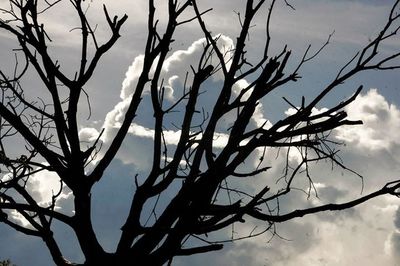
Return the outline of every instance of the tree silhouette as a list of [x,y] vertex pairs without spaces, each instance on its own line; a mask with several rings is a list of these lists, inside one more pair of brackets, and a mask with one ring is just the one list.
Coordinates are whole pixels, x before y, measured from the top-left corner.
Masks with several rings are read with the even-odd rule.
[[[51,36],[42,20],[61,1],[9,0],[9,8],[3,8],[0,28],[18,41],[18,59],[24,58],[24,65],[17,61],[14,73],[0,72],[1,101],[0,106],[0,160],[3,176],[0,183],[0,221],[20,232],[43,239],[56,265],[76,265],[66,259],[53,235],[53,222],[57,221],[71,228],[75,234],[85,258],[83,265],[162,265],[176,257],[221,250],[224,242],[237,240],[216,238],[213,234],[237,223],[245,223],[247,218],[266,222],[264,230],[240,237],[246,238],[274,230],[274,224],[309,214],[330,210],[344,210],[384,194],[400,196],[400,181],[391,182],[372,193],[341,204],[330,204],[294,210],[282,210],[274,203],[294,190],[296,177],[306,174],[310,193],[314,188],[309,169],[312,164],[327,160],[352,173],[339,158],[336,147],[341,144],[329,137],[331,131],[344,125],[359,125],[363,122],[348,120],[344,108],[354,101],[361,90],[361,86],[347,99],[319,112],[314,112],[323,99],[340,85],[363,71],[397,69],[400,52],[389,54],[379,53],[382,45],[397,35],[399,28],[399,0],[395,2],[381,31],[339,70],[335,78],[312,99],[301,98],[298,105],[284,98],[295,112],[274,123],[265,121],[262,125],[255,125],[252,119],[261,100],[288,84],[300,80],[299,70],[315,58],[330,41],[330,36],[325,44],[313,53],[310,45],[294,68],[289,67],[293,53],[285,46],[276,54],[272,54],[270,32],[271,16],[277,1],[246,0],[244,14],[239,14],[241,29],[233,47],[222,47],[218,44],[223,35],[213,35],[208,29],[203,15],[212,9],[202,11],[195,0],[168,0],[168,17],[165,26],[159,26],[154,0],[148,0],[148,31],[142,69],[122,122],[111,142],[103,143],[102,132],[86,148],[79,134],[80,99],[89,96],[85,89],[102,57],[110,50],[120,37],[120,30],[128,16],[111,17],[104,5],[104,14],[111,36],[105,41],[98,40],[96,29],[86,16],[86,7],[82,0],[71,0],[70,5],[79,19],[81,53],[78,66],[72,76],[62,71],[61,64],[50,51]],[[131,206],[117,246],[113,253],[106,252],[99,242],[93,227],[91,215],[91,193],[94,183],[101,182],[104,173],[116,155],[137,115],[143,98],[147,93],[151,99],[154,127],[151,168],[145,178],[136,177]],[[171,102],[165,101],[167,88],[161,72],[171,49],[176,29],[188,23],[197,24],[204,34],[203,49],[197,64],[188,69],[181,96]],[[295,149],[302,159],[294,166],[287,162],[280,189],[271,189],[277,180],[265,180],[263,186],[255,190],[248,187],[247,183],[273,166],[266,165],[267,149],[275,149],[287,155]],[[263,7],[268,7],[266,22],[266,39],[257,63],[247,58],[247,43],[253,20]],[[55,191],[50,202],[44,204],[37,199],[30,187],[31,176],[49,172],[56,174],[60,181],[59,191]],[[221,75],[223,81],[211,108],[207,110],[200,103],[206,82],[216,75]],[[21,81],[30,70],[36,73],[47,93],[36,101],[27,96],[33,88]],[[173,191],[174,195],[161,210],[156,205],[150,211],[152,218],[145,224],[141,218],[147,210],[145,205],[167,191]],[[73,195],[74,211],[72,215],[63,212],[57,205],[63,190],[70,190]],[[167,143],[165,133],[173,117],[180,134],[174,146]],[[258,157],[259,164],[249,171],[242,166],[247,159]],[[11,146],[16,144],[23,150],[19,155],[9,152]],[[225,140],[223,147],[214,145],[218,137]],[[232,117],[230,125],[221,130],[227,117]],[[176,111],[180,108],[185,111],[176,119]],[[24,224],[16,219],[16,215],[24,218]]]
[[4,260],[0,261],[0,266],[16,266],[12,264],[10,260],[6,259],[8,260]]

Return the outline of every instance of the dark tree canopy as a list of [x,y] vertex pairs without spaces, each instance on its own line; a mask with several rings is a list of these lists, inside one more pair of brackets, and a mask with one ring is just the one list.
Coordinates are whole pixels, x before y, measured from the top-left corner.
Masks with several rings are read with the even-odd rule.
[[[342,145],[330,136],[330,131],[343,126],[361,126],[362,122],[348,119],[344,108],[354,101],[363,88],[355,88],[348,98],[316,113],[323,100],[339,86],[362,72],[373,70],[393,70],[399,68],[400,50],[391,54],[379,53],[383,44],[397,36],[400,25],[399,1],[394,1],[393,7],[380,31],[348,61],[315,97],[308,99],[302,97],[295,102],[284,98],[294,112],[274,123],[255,124],[252,119],[261,101],[288,84],[301,81],[301,68],[316,58],[330,41],[331,34],[320,48],[308,47],[297,62],[284,43],[279,53],[272,52],[270,28],[276,0],[243,0],[244,12],[238,14],[241,27],[232,47],[220,46],[223,35],[210,32],[203,16],[212,9],[202,9],[195,0],[167,0],[168,18],[159,18],[155,1],[148,0],[148,33],[144,48],[143,66],[122,119],[111,142],[103,144],[102,131],[89,143],[83,141],[79,134],[80,101],[90,99],[85,89],[101,60],[118,40],[127,16],[112,16],[104,5],[104,24],[108,26],[110,34],[107,40],[98,40],[96,28],[86,16],[87,2],[80,0],[69,0],[69,7],[75,11],[79,26],[81,51],[76,69],[70,74],[63,70],[63,66],[51,52],[52,36],[43,20],[62,1],[8,0],[9,6],[1,9],[0,30],[17,41],[15,71],[0,70],[0,161],[2,176],[0,183],[0,221],[21,233],[43,239],[56,265],[164,265],[177,256],[186,256],[220,250],[224,242],[239,240],[275,230],[275,224],[313,213],[347,209],[382,195],[400,196],[400,181],[396,180],[375,191],[348,202],[289,210],[280,210],[279,199],[292,193],[299,176],[305,176],[309,194],[316,190],[309,170],[313,164],[328,161],[352,175],[358,175],[341,161],[337,147]],[[91,193],[93,186],[103,180],[104,173],[115,157],[137,116],[145,98],[150,102],[153,118],[153,145],[149,151],[152,155],[151,169],[147,173],[136,176],[130,209],[125,222],[121,227],[120,239],[113,252],[107,252],[100,243],[93,228]],[[196,64],[188,67],[179,98],[166,100],[168,89],[162,71],[173,45],[177,28],[188,24],[197,25],[203,34],[202,52]],[[277,176],[275,180],[266,180],[258,190],[250,189],[246,184],[275,165],[267,165],[268,150],[275,150],[288,155],[293,150],[297,151],[301,159],[295,166],[287,162],[283,176]],[[74,231],[85,260],[82,264],[74,264],[65,257],[53,233],[54,221],[64,224]],[[37,199],[30,187],[30,177],[43,173],[56,173],[60,183],[58,191],[54,191],[51,202],[44,204]],[[265,42],[256,61],[247,57],[250,30],[257,14],[266,10]],[[244,236],[220,239],[219,231],[249,220],[263,221],[264,229]],[[213,103],[202,103],[205,83],[217,75],[222,77]],[[72,192],[74,209],[72,214],[65,213],[57,206],[64,190]],[[32,97],[33,89],[24,79],[28,72],[35,73],[46,93]],[[166,141],[166,133],[172,126],[180,132],[178,140],[172,145]],[[164,192],[173,193],[173,197],[161,208],[156,204]],[[244,162],[253,157],[258,157],[259,164],[250,169]],[[18,142],[20,154],[13,154],[8,150]],[[225,140],[223,146],[215,145],[219,137]],[[22,223],[15,218],[16,213],[26,221]],[[294,8],[289,1],[283,1],[289,8]],[[147,204],[156,202],[149,212]],[[150,215],[147,222],[142,219]]]

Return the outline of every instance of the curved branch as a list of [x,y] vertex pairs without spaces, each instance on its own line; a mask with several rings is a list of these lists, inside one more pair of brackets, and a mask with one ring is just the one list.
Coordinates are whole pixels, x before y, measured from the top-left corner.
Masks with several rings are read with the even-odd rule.
[[247,210],[246,214],[257,219],[272,222],[282,222],[307,215],[325,211],[335,211],[347,209],[361,204],[373,198],[384,195],[393,195],[399,197],[400,195],[400,180],[388,183],[381,189],[359,198],[345,203],[337,204],[328,204],[320,206],[305,209],[301,209],[293,211],[289,213],[281,215],[272,215],[263,213],[260,211],[255,209]]

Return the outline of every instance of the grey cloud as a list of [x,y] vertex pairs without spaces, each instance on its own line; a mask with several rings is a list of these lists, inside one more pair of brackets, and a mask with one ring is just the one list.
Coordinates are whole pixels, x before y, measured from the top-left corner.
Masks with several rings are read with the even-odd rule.
[[391,246],[391,250],[392,254],[395,259],[400,260],[400,232],[398,231],[394,232],[393,232],[390,238]]
[[[253,266],[264,265],[277,265],[278,263],[284,265],[290,261],[295,261],[297,257],[307,251],[313,245],[318,244],[318,240],[315,237],[316,230],[311,223],[299,223],[294,221],[284,224],[278,225],[277,232],[280,237],[276,236],[272,239],[268,234],[251,239],[237,242],[232,245],[227,245],[226,249],[219,253],[211,254],[215,258],[214,265],[229,266],[238,266],[249,265]],[[189,264],[190,259],[186,259],[187,263]]]
[[397,229],[400,230],[400,207],[399,207],[396,212],[395,215],[394,223]]
[[389,246],[389,252],[391,252],[392,256],[398,260],[400,260],[400,207],[398,207],[396,212],[395,213],[394,226],[395,224],[396,229],[395,231],[391,233],[388,240]]

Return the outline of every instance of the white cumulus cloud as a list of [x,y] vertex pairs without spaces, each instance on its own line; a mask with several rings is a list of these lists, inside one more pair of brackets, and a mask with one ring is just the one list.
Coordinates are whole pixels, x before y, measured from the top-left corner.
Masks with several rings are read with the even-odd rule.
[[372,150],[390,149],[395,144],[400,144],[400,140],[398,134],[400,131],[400,111],[394,104],[390,104],[383,96],[379,94],[377,89],[370,89],[366,94],[358,96],[356,100],[349,105],[346,109],[350,120],[362,120],[364,124],[363,126],[348,126],[337,129],[337,137],[339,140],[343,140],[365,150],[374,151]]

